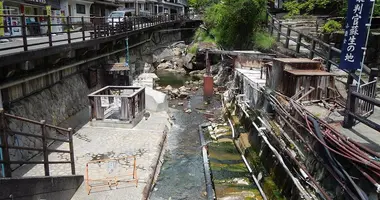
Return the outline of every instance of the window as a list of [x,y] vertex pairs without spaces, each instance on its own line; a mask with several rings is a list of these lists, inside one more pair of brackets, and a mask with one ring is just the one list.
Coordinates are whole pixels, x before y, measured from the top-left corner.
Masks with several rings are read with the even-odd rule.
[[76,13],[79,14],[86,14],[85,7],[85,5],[80,4],[76,4]]

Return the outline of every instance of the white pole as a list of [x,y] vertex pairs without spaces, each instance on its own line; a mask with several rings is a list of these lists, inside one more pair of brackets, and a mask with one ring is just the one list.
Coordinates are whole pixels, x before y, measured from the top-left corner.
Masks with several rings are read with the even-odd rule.
[[371,0],[372,4],[371,15],[370,14],[369,24],[366,24],[367,28],[367,34],[366,38],[365,45],[363,48],[363,55],[361,63],[361,67],[359,75],[359,78],[357,84],[357,92],[359,92],[360,85],[362,73],[364,65],[364,61],[365,61],[367,47],[370,33],[371,26],[372,20],[375,4],[375,0]]

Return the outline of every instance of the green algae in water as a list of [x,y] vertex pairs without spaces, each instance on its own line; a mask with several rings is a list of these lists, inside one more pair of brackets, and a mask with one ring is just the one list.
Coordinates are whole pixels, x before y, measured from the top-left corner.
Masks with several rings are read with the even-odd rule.
[[282,196],[280,191],[274,182],[270,177],[265,177],[263,183],[263,189],[265,194],[266,194],[268,199],[284,200],[286,199]]
[[220,142],[218,143],[210,143],[208,146],[209,157],[213,180],[216,192],[217,198],[228,197],[240,197],[243,199],[262,199],[257,189],[252,184],[249,177],[249,173],[239,153],[232,142]]

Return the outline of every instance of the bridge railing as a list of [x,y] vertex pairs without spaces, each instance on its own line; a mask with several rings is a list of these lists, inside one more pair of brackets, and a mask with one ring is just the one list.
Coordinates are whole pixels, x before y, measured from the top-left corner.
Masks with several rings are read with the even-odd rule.
[[[71,173],[75,175],[74,151],[73,146],[73,130],[70,128],[67,129],[48,124],[43,119],[41,122],[17,116],[5,113],[1,109],[0,114],[0,164],[1,174],[5,177],[12,177],[12,165],[16,165],[20,166],[26,164],[44,164],[44,176],[50,176],[50,165],[55,164],[71,164]],[[37,133],[29,133],[19,132],[9,129],[7,121],[12,121],[24,124],[29,127],[34,127]],[[13,160],[10,155],[15,151],[27,152],[26,154],[33,152],[33,155],[38,155],[41,153],[42,159],[22,158],[24,159]],[[22,137],[26,137],[30,140],[35,141],[35,144],[42,144],[40,145],[30,146],[12,142],[11,136],[19,138],[17,140],[18,140]],[[69,154],[69,158],[64,161],[49,161],[49,153],[56,153]],[[60,142],[68,144],[68,150],[61,150],[49,148],[53,142]]]
[[110,17],[84,17],[64,16],[42,15],[23,15],[0,15],[0,17],[12,19],[12,23],[0,26],[0,29],[4,29],[5,34],[0,37],[0,41],[4,43],[0,46],[0,52],[3,51],[13,52],[26,51],[33,49],[47,47],[56,45],[67,44],[103,37],[107,37],[113,35],[146,28],[160,24],[182,20],[189,17],[189,16],[175,14],[169,15],[161,15],[147,16],[108,18]]

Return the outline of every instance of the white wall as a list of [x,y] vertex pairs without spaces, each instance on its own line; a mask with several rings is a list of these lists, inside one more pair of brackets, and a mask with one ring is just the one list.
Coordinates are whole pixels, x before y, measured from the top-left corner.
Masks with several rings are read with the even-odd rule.
[[[68,4],[71,5],[71,12],[72,16],[77,17],[85,17],[84,21],[88,22],[90,21],[89,16],[90,18],[90,7],[93,2],[86,1],[80,0],[68,0]],[[77,13],[76,6],[76,4],[81,4],[85,6],[85,14]],[[81,18],[75,18],[71,20],[74,22],[82,21],[81,20]]]

